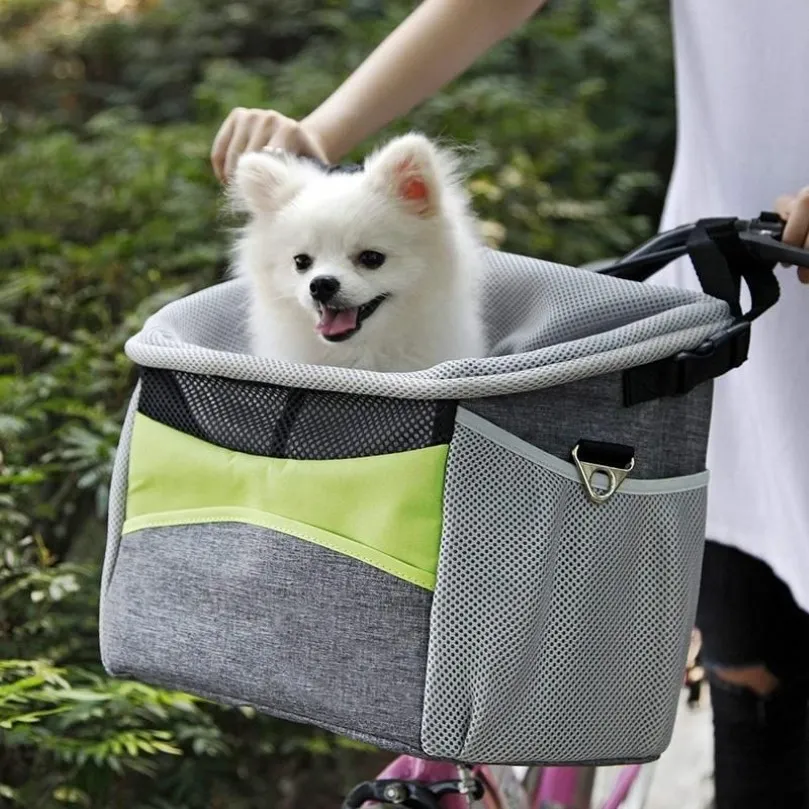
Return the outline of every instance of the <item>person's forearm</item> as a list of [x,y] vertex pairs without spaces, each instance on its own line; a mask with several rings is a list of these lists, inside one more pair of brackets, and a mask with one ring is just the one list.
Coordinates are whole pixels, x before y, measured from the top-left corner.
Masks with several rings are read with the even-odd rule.
[[364,139],[407,112],[462,73],[480,56],[515,30],[544,4],[547,0],[425,0],[322,105],[301,122],[320,139],[331,161],[337,161]]

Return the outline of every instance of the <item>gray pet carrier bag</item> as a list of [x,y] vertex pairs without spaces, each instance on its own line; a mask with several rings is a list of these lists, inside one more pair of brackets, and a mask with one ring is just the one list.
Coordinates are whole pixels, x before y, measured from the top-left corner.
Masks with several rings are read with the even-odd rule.
[[447,362],[419,373],[382,373],[289,364],[247,355],[244,285],[231,280],[166,305],[125,346],[140,372],[115,463],[102,594],[101,649],[107,671],[318,726],[395,751],[455,761],[516,764],[639,761],[658,757],[670,741],[696,603],[703,545],[708,474],[704,467],[713,371],[700,368],[698,347],[736,322],[728,302],[700,293],[664,288],[492,251],[484,283],[490,358]]

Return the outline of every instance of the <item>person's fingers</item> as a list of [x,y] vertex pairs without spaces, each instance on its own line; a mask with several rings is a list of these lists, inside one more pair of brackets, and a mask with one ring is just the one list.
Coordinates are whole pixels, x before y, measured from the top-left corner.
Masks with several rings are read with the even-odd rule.
[[318,141],[305,132],[298,122],[271,110],[235,108],[224,121],[215,137],[211,150],[211,163],[217,177],[223,184],[228,182],[242,154],[263,149],[278,149],[294,154],[311,156],[325,163],[329,162],[324,150]]
[[239,118],[227,149],[224,166],[224,182],[229,182],[238,160],[250,139],[252,132],[255,119],[255,114],[248,111]]
[[793,195],[783,195],[778,197],[775,203],[775,212],[785,221],[787,220],[791,211],[792,205],[795,198]]
[[809,232],[809,186],[791,200],[787,214],[787,220],[782,237],[784,242],[796,246],[803,246]]
[[330,163],[321,146],[304,131],[297,122],[288,119],[279,124],[266,146],[271,149],[279,149],[290,153],[312,157],[326,164]]
[[275,126],[266,146],[267,150],[275,150],[288,152],[292,154],[299,154],[298,145],[298,140],[295,126],[283,121]]
[[[807,186],[792,200],[782,239],[784,243],[809,249],[809,186]],[[798,278],[804,283],[809,283],[809,267],[798,267]]]
[[271,111],[260,113],[253,126],[250,137],[244,151],[249,152],[259,151],[268,145],[273,133],[277,126],[280,115]]
[[211,162],[215,175],[222,183],[225,179],[224,168],[228,147],[234,130],[236,125],[236,121],[242,110],[239,108],[232,110],[220,127],[214,139],[211,149]]

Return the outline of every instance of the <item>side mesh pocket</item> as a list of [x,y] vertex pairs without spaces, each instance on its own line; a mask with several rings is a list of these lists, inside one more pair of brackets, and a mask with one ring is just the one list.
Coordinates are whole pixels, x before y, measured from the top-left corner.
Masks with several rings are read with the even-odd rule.
[[461,411],[450,451],[445,491],[443,536],[431,625],[422,738],[423,748],[431,756],[492,763],[604,763],[657,758],[670,740],[697,595],[704,534],[707,473],[668,480],[628,480],[608,502],[599,505],[589,501],[575,468],[474,415]]

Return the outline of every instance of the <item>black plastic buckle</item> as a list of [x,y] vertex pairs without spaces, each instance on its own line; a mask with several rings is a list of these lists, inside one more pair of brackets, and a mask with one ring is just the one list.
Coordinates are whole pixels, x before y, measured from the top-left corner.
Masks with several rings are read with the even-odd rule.
[[418,781],[390,779],[364,782],[355,787],[343,802],[343,809],[359,809],[367,802],[371,801],[388,805],[399,806],[405,809],[442,809],[440,802],[441,798],[450,794],[467,794],[474,802],[483,798],[485,788],[480,780],[474,779],[468,784],[461,780],[443,781],[430,784]]
[[750,323],[745,320],[738,320],[727,329],[709,338],[694,350],[681,352],[673,357],[650,364],[627,370],[624,374],[624,406],[630,406],[663,397],[684,395],[706,381],[714,379],[743,364],[748,356],[750,340]]
[[676,394],[686,393],[704,382],[718,377],[743,364],[748,356],[750,340],[750,323],[746,320],[736,322],[724,331],[706,340],[696,350],[683,352],[676,356],[674,361],[679,367]]

